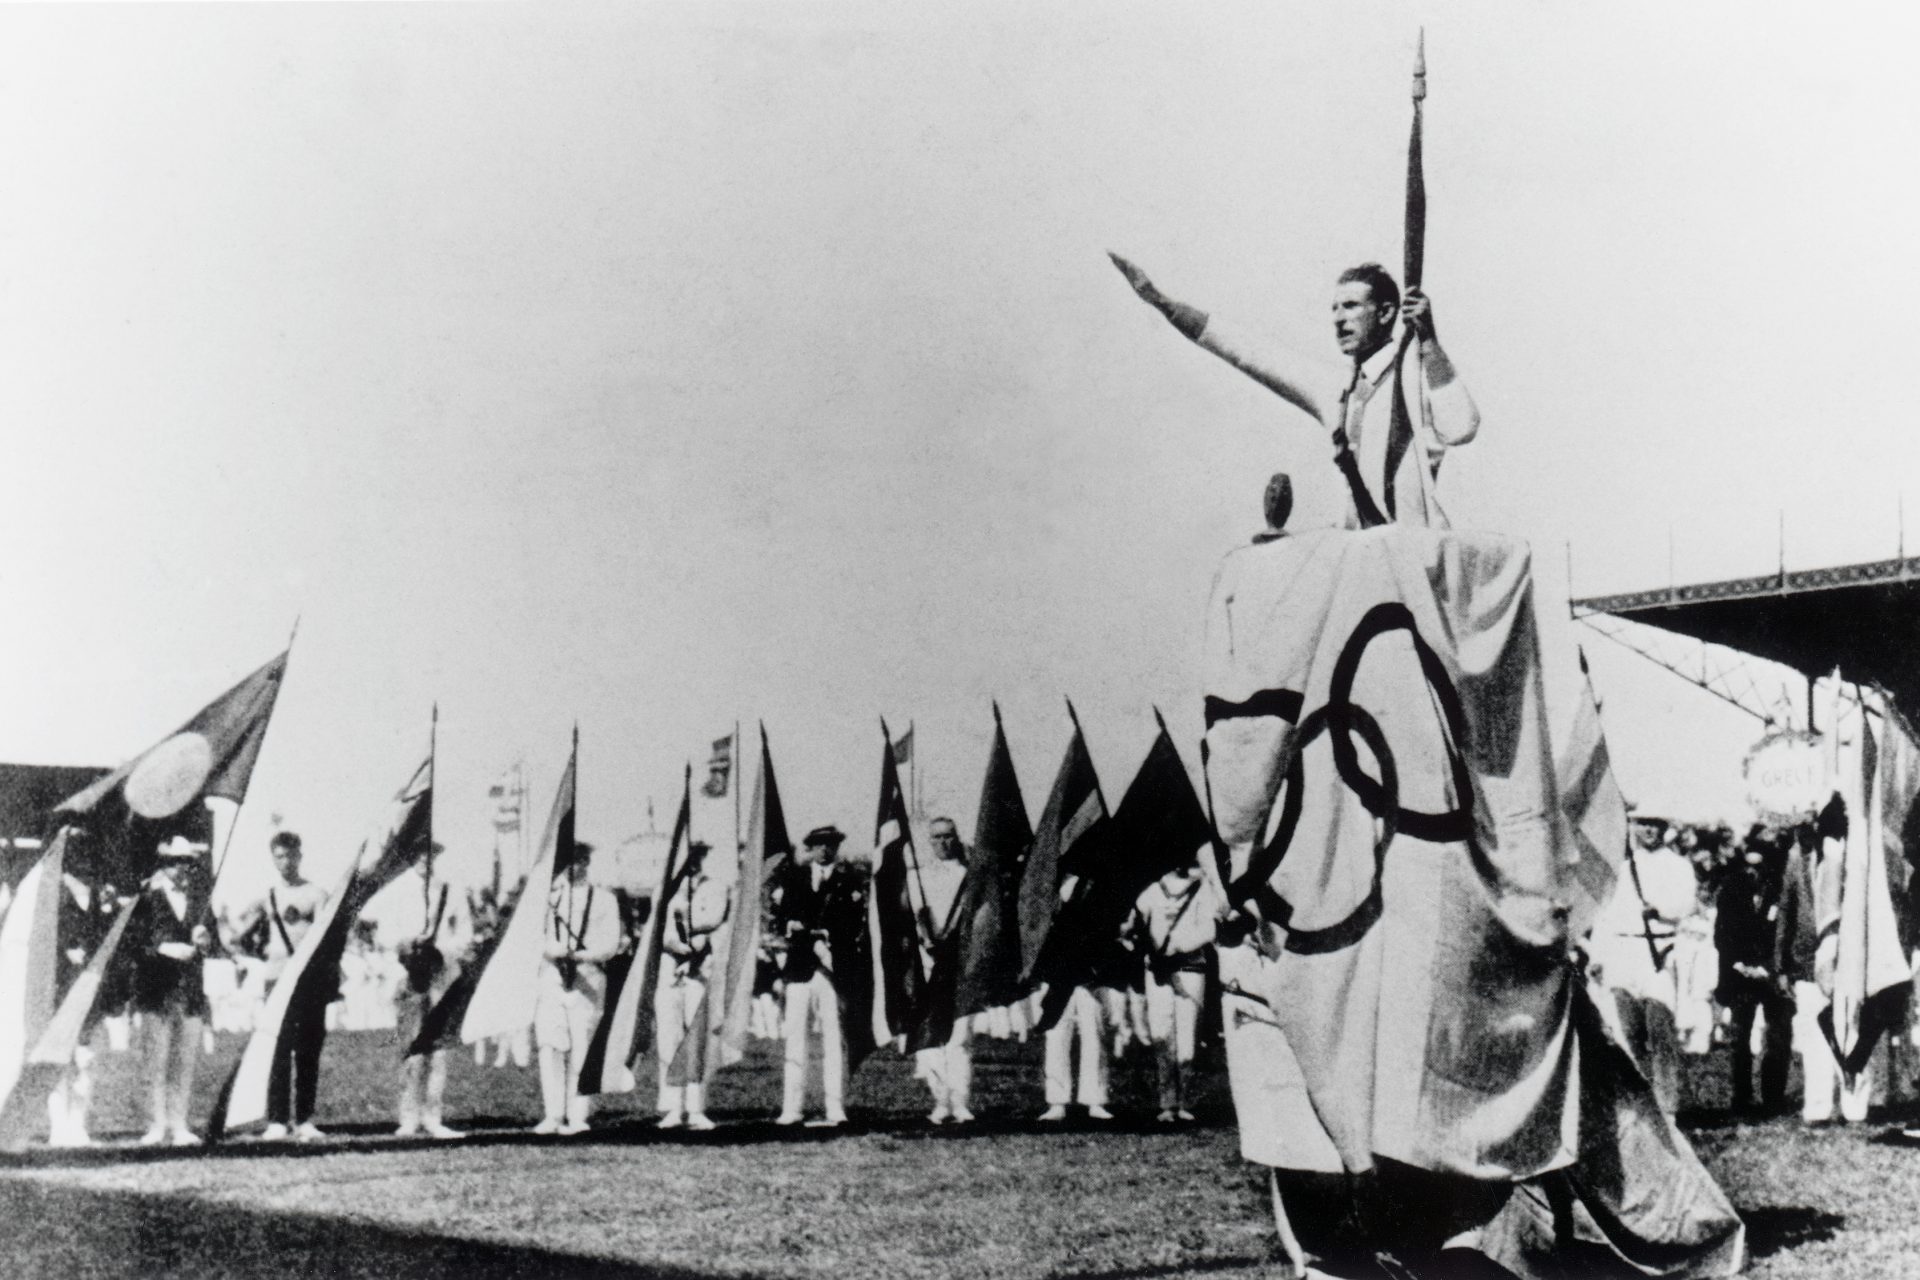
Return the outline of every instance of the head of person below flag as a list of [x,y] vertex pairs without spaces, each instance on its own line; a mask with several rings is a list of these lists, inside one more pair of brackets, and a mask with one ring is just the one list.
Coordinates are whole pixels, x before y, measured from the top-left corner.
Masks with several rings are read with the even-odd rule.
[[808,832],[803,841],[805,845],[813,847],[837,848],[846,838],[844,833],[830,823],[816,828]]

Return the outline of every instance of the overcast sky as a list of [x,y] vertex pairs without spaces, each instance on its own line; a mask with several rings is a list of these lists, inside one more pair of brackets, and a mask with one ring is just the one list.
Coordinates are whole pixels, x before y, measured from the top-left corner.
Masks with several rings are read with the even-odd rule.
[[[1905,336],[1914,295],[1915,19],[1891,4],[1821,18],[1799,5],[1321,6],[839,5],[0,7],[0,411],[6,433],[0,579],[10,611],[0,682],[0,759],[109,765],[149,745],[301,632],[235,847],[235,884],[260,884],[272,815],[306,833],[315,871],[331,874],[409,773],[441,705],[441,830],[462,866],[487,860],[486,783],[524,754],[539,822],[578,721],[582,834],[610,842],[644,825],[649,796],[669,823],[683,765],[739,719],[767,721],[792,824],[871,830],[882,717],[917,724],[928,802],[972,825],[996,696],[1035,811],[1067,739],[1063,694],[1076,699],[1109,792],[1117,794],[1150,742],[1155,703],[1192,748],[1202,611],[1218,556],[1253,531],[1266,475],[1293,470],[1304,524],[1336,512],[1324,435],[1284,404],[1193,348],[1133,298],[1104,256],[1119,249],[1176,296],[1332,357],[1326,312],[1333,274],[1364,258],[1397,265],[1409,71],[1417,26],[1428,26],[1428,283],[1442,335],[1484,412],[1480,440],[1448,458],[1441,493],[1457,522],[1531,540],[1544,618],[1563,631],[1569,543],[1578,595],[1654,586],[1683,581],[1771,570],[1781,512],[1791,567],[1891,556],[1917,457]],[[1587,638],[1623,783],[1645,808],[1738,816],[1740,756],[1759,724],[1598,639]]]

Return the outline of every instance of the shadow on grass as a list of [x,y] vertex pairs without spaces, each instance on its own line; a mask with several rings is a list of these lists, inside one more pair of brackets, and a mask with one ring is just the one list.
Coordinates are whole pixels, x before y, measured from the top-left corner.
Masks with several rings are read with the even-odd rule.
[[1049,1271],[1050,1280],[1151,1280],[1155,1277],[1182,1276],[1231,1271],[1255,1270],[1271,1266],[1280,1255],[1276,1253],[1270,1256],[1261,1255],[1188,1261],[1184,1263],[1087,1272]]
[[306,1143],[290,1139],[270,1141],[242,1134],[197,1147],[137,1146],[127,1134],[83,1148],[28,1147],[25,1151],[0,1153],[0,1168],[77,1168],[168,1163],[185,1160],[311,1159],[343,1154],[391,1153],[471,1147],[525,1146],[530,1147],[819,1145],[863,1136],[939,1142],[1027,1135],[1112,1135],[1194,1137],[1216,1126],[1205,1121],[1175,1126],[1123,1118],[1109,1123],[1075,1119],[1055,1124],[1013,1117],[986,1118],[967,1125],[930,1126],[922,1117],[907,1119],[888,1113],[857,1114],[840,1127],[781,1126],[766,1118],[723,1120],[716,1129],[660,1131],[651,1119],[614,1119],[583,1134],[569,1136],[533,1134],[524,1119],[513,1117],[474,1117],[463,1121],[463,1137],[450,1140],[394,1136],[390,1124],[329,1124],[324,1140]]
[[531,1277],[574,1277],[607,1280],[753,1280],[749,1274],[595,1259],[541,1248],[438,1236],[357,1221],[118,1191],[101,1192],[22,1181],[0,1182],[0,1254],[8,1274],[99,1280],[146,1280],[153,1277],[190,1277],[194,1280],[286,1280],[288,1276],[321,1275],[357,1280],[527,1280]]
[[1748,1251],[1751,1258],[1757,1260],[1771,1255],[1833,1238],[1846,1223],[1843,1215],[1804,1206],[1758,1206],[1740,1211],[1746,1226]]

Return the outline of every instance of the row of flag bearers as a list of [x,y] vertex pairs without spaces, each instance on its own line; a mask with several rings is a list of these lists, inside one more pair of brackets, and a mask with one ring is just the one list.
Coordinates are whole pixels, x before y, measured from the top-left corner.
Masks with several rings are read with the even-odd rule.
[[[222,856],[183,834],[187,814],[213,794],[240,802],[288,659],[284,653],[209,706],[185,728],[61,805],[51,817],[57,836],[0,923],[0,1013],[20,1034],[0,1057],[0,1087],[16,1141],[34,1098],[45,1098],[54,1142],[85,1142],[91,1032],[125,986],[139,1019],[152,1122],[142,1142],[185,1145],[255,1129],[267,1138],[320,1138],[314,1119],[327,1006],[340,996],[340,963],[356,919],[383,889],[420,904],[418,926],[401,941],[399,1133],[456,1137],[445,1116],[446,1049],[532,1032],[542,1088],[541,1133],[576,1133],[587,1127],[591,1097],[640,1089],[639,1064],[651,1051],[662,1126],[710,1127],[706,1088],[775,1005],[786,1053],[779,1123],[843,1124],[848,1073],[881,1045],[910,1053],[933,1098],[933,1121],[971,1121],[969,1040],[976,1022],[1047,1031],[1045,1119],[1059,1119],[1073,1102],[1104,1118],[1108,1035],[1144,1021],[1170,1046],[1163,1074],[1163,1119],[1189,1116],[1178,1082],[1201,998],[1196,960],[1214,911],[1196,906],[1203,826],[1166,827],[1162,792],[1181,791],[1189,818],[1199,806],[1164,728],[1136,783],[1131,827],[1108,813],[1077,725],[1040,828],[1030,825],[998,717],[973,850],[950,819],[935,820],[918,850],[887,730],[872,856],[842,858],[846,835],[830,824],[790,841],[765,732],[748,829],[731,868],[690,831],[691,769],[668,853],[643,915],[591,876],[592,849],[573,834],[577,739],[532,870],[482,927],[464,932],[434,871],[432,749],[335,885],[305,877],[301,837],[284,829],[272,837],[273,885],[221,932],[208,906]],[[185,1114],[208,1012],[202,968],[207,957],[250,944],[265,966],[266,999],[242,1055],[202,1127]],[[1094,996],[1124,966],[1123,938],[1145,940],[1155,954],[1144,997]],[[84,929],[63,920],[47,887],[93,884]],[[139,884],[127,895],[105,881]]]

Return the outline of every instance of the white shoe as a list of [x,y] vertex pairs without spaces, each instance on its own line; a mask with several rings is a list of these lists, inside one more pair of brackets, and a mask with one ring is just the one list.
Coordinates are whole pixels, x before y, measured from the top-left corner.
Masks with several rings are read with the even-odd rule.
[[296,1140],[303,1142],[312,1142],[324,1140],[325,1134],[316,1125],[309,1121],[302,1123],[294,1129],[293,1134]]
[[963,1106],[954,1108],[952,1117],[955,1125],[962,1125],[974,1122],[975,1116],[970,1110]]
[[1104,1105],[1094,1104],[1087,1107],[1087,1113],[1090,1119],[1102,1121],[1109,1121],[1115,1117]]
[[693,1130],[702,1131],[709,1131],[716,1128],[715,1122],[703,1112],[694,1112],[688,1118],[688,1127]]
[[143,1133],[137,1141],[139,1146],[157,1146],[162,1144],[166,1137],[166,1133],[163,1128],[156,1126]]
[[589,1123],[585,1121],[571,1121],[561,1125],[558,1130],[559,1134],[563,1136],[575,1136],[589,1131],[590,1127]]
[[409,1138],[418,1136],[421,1132],[421,1126],[417,1123],[411,1124],[402,1124],[396,1127],[393,1135],[397,1138]]
[[792,1126],[802,1123],[803,1117],[800,1112],[784,1111],[775,1120],[776,1124],[782,1126]]
[[429,1136],[438,1140],[447,1140],[463,1138],[465,1134],[442,1123],[437,1122],[427,1126],[426,1131]]
[[552,1135],[561,1132],[562,1121],[549,1117],[543,1119],[530,1130],[534,1135]]
[[1055,1104],[1050,1106],[1039,1115],[1038,1119],[1044,1122],[1062,1122],[1066,1117],[1065,1105]]
[[657,1127],[664,1130],[669,1130],[679,1128],[685,1123],[685,1116],[680,1110],[673,1110],[663,1115],[657,1123]]
[[928,1118],[930,1123],[936,1126],[945,1124],[949,1119],[951,1114],[946,1104],[942,1103],[934,1107]]
[[171,1144],[176,1147],[196,1147],[202,1145],[202,1139],[191,1131],[183,1128],[174,1131]]
[[1195,1121],[1195,1117],[1193,1113],[1184,1108],[1178,1108],[1175,1113],[1178,1120],[1184,1123],[1191,1123]]
[[259,1136],[263,1141],[285,1141],[289,1136],[289,1129],[284,1123],[274,1122],[266,1126]]
[[1156,1122],[1162,1124],[1171,1124],[1175,1122],[1176,1115],[1173,1109],[1163,1109],[1156,1115]]
[[844,1114],[836,1115],[831,1114],[822,1118],[805,1122],[805,1128],[836,1128],[845,1124],[846,1118]]

